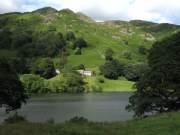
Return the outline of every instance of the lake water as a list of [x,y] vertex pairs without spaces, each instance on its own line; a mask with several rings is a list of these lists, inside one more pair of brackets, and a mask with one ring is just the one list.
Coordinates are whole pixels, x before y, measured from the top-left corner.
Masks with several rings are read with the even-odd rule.
[[[53,118],[55,121],[55,123],[62,123],[71,118],[76,117],[74,116],[84,117],[91,121],[101,122],[105,121],[110,122],[123,120],[121,121],[127,120],[132,118],[133,114],[133,112],[129,112],[125,111],[125,107],[128,103],[128,100],[132,92],[122,92],[118,93],[93,93],[71,94],[41,94],[30,96],[30,97],[27,102],[27,104],[22,106],[17,112],[21,115],[26,115],[29,122],[46,122],[48,118],[49,119]],[[0,123],[2,123],[4,119],[13,114],[15,112],[11,112],[11,113],[7,115],[2,107],[0,110]]]

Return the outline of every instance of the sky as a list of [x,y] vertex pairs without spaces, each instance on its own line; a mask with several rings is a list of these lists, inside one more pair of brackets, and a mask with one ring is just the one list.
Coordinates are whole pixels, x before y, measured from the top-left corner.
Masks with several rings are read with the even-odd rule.
[[153,22],[158,23],[169,23],[173,24],[180,25],[180,0],[0,0],[0,14],[2,14],[12,12],[29,12],[45,7],[51,7],[56,9],[59,10],[66,8],[68,8],[75,12],[81,12],[85,14],[91,18],[96,21],[118,20],[126,21],[135,20],[144,20]]

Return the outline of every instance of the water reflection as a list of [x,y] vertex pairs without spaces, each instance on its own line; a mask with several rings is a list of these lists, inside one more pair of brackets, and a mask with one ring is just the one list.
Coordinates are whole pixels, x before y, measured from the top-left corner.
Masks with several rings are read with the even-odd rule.
[[[128,103],[129,96],[133,94],[130,92],[122,92],[120,93],[94,93],[72,94],[54,94],[36,95],[30,96],[30,99],[28,99],[27,105],[23,105],[21,109],[17,111],[21,115],[27,115],[27,117],[28,121],[35,122],[44,122],[48,119],[50,118],[54,118],[55,122],[58,123],[63,122],[75,116],[83,117],[88,118],[89,121],[115,121],[131,119],[133,115],[134,114],[126,111],[125,112],[125,107]],[[5,114],[4,109],[1,109],[0,114],[0,123],[9,115]]]

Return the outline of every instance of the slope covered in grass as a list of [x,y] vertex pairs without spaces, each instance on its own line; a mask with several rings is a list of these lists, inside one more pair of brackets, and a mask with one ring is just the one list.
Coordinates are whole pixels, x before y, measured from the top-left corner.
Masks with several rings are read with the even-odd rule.
[[146,118],[133,118],[132,120],[123,122],[113,122],[109,123],[105,122],[101,122],[71,123],[71,122],[60,124],[37,123],[29,123],[29,122],[13,124],[6,124],[0,125],[0,134],[3,135],[25,135],[23,134],[30,135],[62,135],[60,134],[67,135],[71,135],[69,134],[77,135],[75,134],[82,135],[154,135],[179,135],[180,133],[179,124],[180,126],[180,112],[175,112],[173,113],[167,113],[153,116]]
[[[84,64],[86,68],[93,68],[97,67],[105,62],[103,58],[104,52],[107,47],[111,47],[114,52],[114,58],[119,60],[125,63],[133,63],[142,62],[146,60],[147,55],[143,55],[139,54],[138,50],[140,45],[144,45],[148,50],[156,40],[160,40],[176,32],[178,32],[180,27],[175,25],[169,24],[157,24],[149,22],[137,20],[132,21],[128,22],[122,21],[116,21],[96,22],[82,13],[75,13],[69,9],[65,9],[58,11],[50,7],[44,7],[46,8],[39,9],[33,12],[23,13],[16,13],[1,14],[0,19],[2,23],[0,25],[0,29],[9,28],[14,35],[28,30],[32,30],[34,36],[39,35],[37,34],[52,28],[56,29],[55,33],[60,32],[64,34],[68,31],[71,31],[75,34],[76,38],[83,37],[87,43],[89,47],[81,49],[83,55],[79,56],[75,55],[73,50],[69,49],[70,55],[68,58],[68,63],[74,66],[80,64]],[[132,56],[132,60],[128,60],[123,58],[123,51],[130,51]],[[14,57],[14,54],[11,55]]]

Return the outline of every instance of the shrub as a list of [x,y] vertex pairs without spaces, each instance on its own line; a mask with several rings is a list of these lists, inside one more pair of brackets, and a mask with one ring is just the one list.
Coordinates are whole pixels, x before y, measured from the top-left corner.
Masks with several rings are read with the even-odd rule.
[[4,124],[11,124],[20,122],[27,121],[26,116],[22,116],[18,115],[17,111],[16,113],[13,113],[15,114],[8,117],[8,118],[4,120]]
[[55,123],[53,118],[49,118],[51,119],[47,119],[46,123],[49,124],[54,124]]
[[97,91],[97,88],[95,86],[91,86],[92,91],[95,92]]
[[140,47],[139,45],[139,50],[137,51],[141,54],[146,54],[147,48],[146,50],[145,46],[141,45]]
[[98,77],[98,81],[101,83],[104,83],[105,82],[104,78],[100,77],[99,79]]
[[127,59],[131,60],[131,52],[128,51],[124,51],[123,56],[126,60]]
[[65,122],[78,123],[82,123],[80,124],[84,123],[88,123],[88,119],[87,118],[75,116],[75,117],[72,118],[68,121]]
[[96,88],[95,86],[91,86],[93,92],[102,92],[103,90],[103,88],[101,87]]

